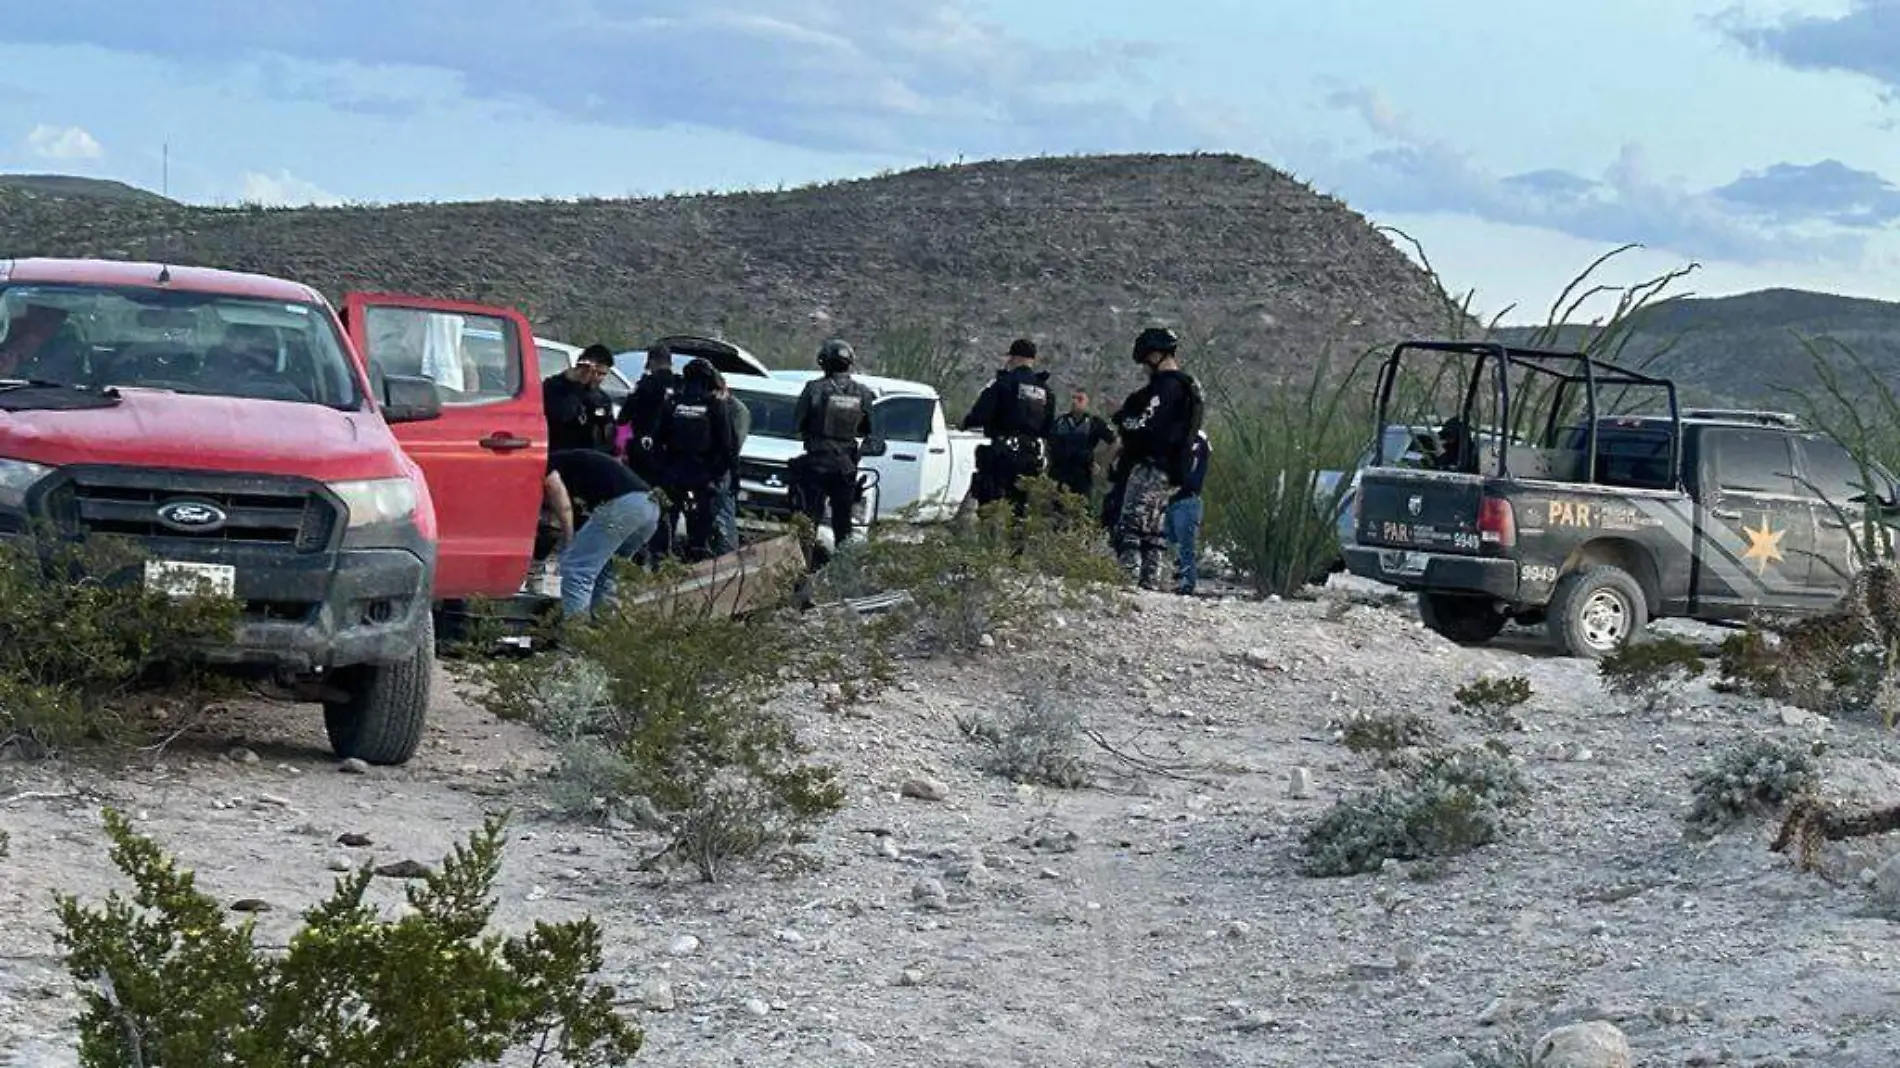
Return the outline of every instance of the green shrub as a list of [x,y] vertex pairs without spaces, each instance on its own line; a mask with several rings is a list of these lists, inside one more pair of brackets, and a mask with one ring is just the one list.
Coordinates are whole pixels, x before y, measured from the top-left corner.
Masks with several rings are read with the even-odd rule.
[[1723,691],[1768,699],[1784,699],[1788,696],[1774,640],[1767,628],[1752,624],[1745,629],[1731,634],[1719,644],[1717,665],[1718,677],[1717,688]]
[[1615,694],[1640,700],[1645,708],[1653,711],[1677,684],[1701,676],[1706,669],[1699,645],[1674,636],[1659,636],[1648,640],[1623,643],[1617,650],[1599,661],[1598,670],[1605,687]]
[[930,653],[969,653],[1005,627],[1030,625],[1089,588],[1121,588],[1128,583],[1084,501],[1046,478],[1027,479],[1028,505],[1024,518],[1016,519],[1007,502],[997,501],[947,523],[880,532],[867,542],[847,546],[817,575],[813,593],[822,601],[893,590],[907,593],[909,602],[892,611],[881,632],[882,639]]
[[1531,683],[1523,675],[1503,678],[1484,677],[1460,686],[1454,693],[1455,709],[1478,720],[1489,729],[1499,731],[1522,731],[1525,726],[1516,712],[1535,695]]
[[1798,798],[1812,793],[1820,785],[1817,765],[1811,748],[1797,747],[1768,738],[1752,738],[1729,749],[1711,765],[1691,775],[1692,808],[1685,820],[1690,837],[1707,838],[1746,818],[1773,815]]
[[[526,659],[477,658],[458,665],[476,684],[474,699],[502,718],[525,721],[550,735],[562,753],[550,781],[555,802],[569,811],[625,810],[648,823],[655,815],[670,839],[655,860],[688,861],[706,881],[718,880],[727,864],[790,842],[806,827],[840,808],[844,797],[829,768],[811,765],[788,717],[768,704],[785,677],[799,675],[813,649],[800,617],[782,606],[741,618],[729,617],[694,598],[682,603],[653,596],[677,583],[675,567],[652,574],[623,566],[620,603],[557,631],[558,652]],[[789,576],[760,575],[747,580],[783,584],[789,597]]]
[[410,911],[392,922],[378,921],[378,908],[365,902],[372,875],[367,868],[337,879],[332,897],[303,913],[303,925],[280,955],[256,945],[251,920],[227,927],[223,905],[196,888],[194,878],[110,808],[104,816],[114,864],[134,885],[130,899],[115,890],[100,907],[86,907],[69,895],[56,899],[66,968],[86,993],[79,1025],[82,1067],[243,1065],[324,1068],[457,1068],[493,1063],[512,1049],[532,1052],[535,1064],[625,1065],[640,1051],[642,1031],[614,1011],[615,989],[589,983],[602,964],[599,928],[591,921],[538,925],[527,935],[504,938],[485,933],[495,909],[489,895],[502,858],[504,818],[492,818],[433,873],[405,893]]
[[1851,609],[1798,618],[1760,621],[1724,640],[1720,652],[1721,690],[1785,702],[1823,715],[1875,717],[1892,726],[1891,683],[1895,656],[1859,613]]
[[1530,787],[1518,768],[1506,757],[1486,747],[1430,750],[1406,768],[1400,781],[1345,796],[1306,833],[1301,848],[1303,873],[1320,878],[1375,872],[1389,859],[1405,861],[1458,855],[1498,840],[1513,828],[1516,817],[1530,808]]
[[988,746],[985,770],[1015,782],[1072,789],[1088,786],[1092,776],[1082,750],[1083,728],[1078,712],[1049,686],[1035,688],[1016,705],[995,720],[973,717],[959,719],[959,727],[967,736]]
[[[112,703],[148,681],[203,683],[191,664],[201,648],[229,642],[239,614],[233,600],[199,591],[180,598],[146,588],[142,580],[145,555],[124,539],[99,538],[83,544],[56,543],[41,556],[23,542],[0,543],[0,750],[12,748],[29,757],[55,752],[87,739],[112,739],[117,723]],[[170,680],[155,678],[161,667],[172,669]]]
[[1398,750],[1428,745],[1437,738],[1438,732],[1429,720],[1414,712],[1367,712],[1346,717],[1340,728],[1340,742],[1355,753],[1391,753]]
[[1213,390],[1207,428],[1213,449],[1204,490],[1206,545],[1224,554],[1259,594],[1289,595],[1323,575],[1340,552],[1332,517],[1345,483],[1325,495],[1319,494],[1315,477],[1320,470],[1349,470],[1368,442],[1371,352],[1342,369],[1323,359],[1317,362],[1304,388],[1273,389],[1263,401],[1252,391]]

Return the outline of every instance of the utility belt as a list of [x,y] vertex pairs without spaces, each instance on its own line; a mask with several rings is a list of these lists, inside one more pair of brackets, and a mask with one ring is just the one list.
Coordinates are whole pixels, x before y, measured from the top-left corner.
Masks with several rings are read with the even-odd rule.
[[975,458],[979,469],[992,477],[1010,477],[1040,474],[1046,467],[1042,439],[1031,436],[1010,436],[995,439],[978,446]]
[[1040,436],[1024,434],[1022,435],[1005,435],[992,438],[987,446],[993,452],[1006,452],[1020,458],[1030,456],[1039,461],[1045,457],[1046,443]]

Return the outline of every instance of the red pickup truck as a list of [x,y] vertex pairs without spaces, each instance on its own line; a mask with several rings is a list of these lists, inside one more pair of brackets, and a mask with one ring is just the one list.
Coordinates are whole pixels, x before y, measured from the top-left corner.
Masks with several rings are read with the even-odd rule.
[[263,276],[143,263],[35,259],[0,262],[0,538],[105,533],[134,537],[150,555],[142,581],[161,586],[207,582],[239,600],[243,612],[234,643],[206,655],[233,670],[262,674],[324,704],[326,732],[336,754],[387,765],[408,761],[423,737],[435,666],[435,614],[444,603],[517,594],[530,567],[547,445],[531,327],[519,312],[502,308],[386,295],[348,294],[341,314],[308,286]]

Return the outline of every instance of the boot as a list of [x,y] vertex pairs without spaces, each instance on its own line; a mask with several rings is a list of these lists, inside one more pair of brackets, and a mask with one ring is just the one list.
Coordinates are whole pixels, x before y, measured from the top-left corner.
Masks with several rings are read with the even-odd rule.
[[1162,555],[1158,550],[1144,549],[1139,554],[1139,584],[1144,590],[1157,591],[1161,588],[1158,577]]

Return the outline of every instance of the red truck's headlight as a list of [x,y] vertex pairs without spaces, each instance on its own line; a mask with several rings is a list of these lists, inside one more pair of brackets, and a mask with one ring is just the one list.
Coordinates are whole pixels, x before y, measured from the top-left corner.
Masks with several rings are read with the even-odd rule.
[[409,520],[417,513],[418,497],[414,483],[407,477],[330,483],[329,487],[344,503],[348,512],[348,527],[352,529]]

